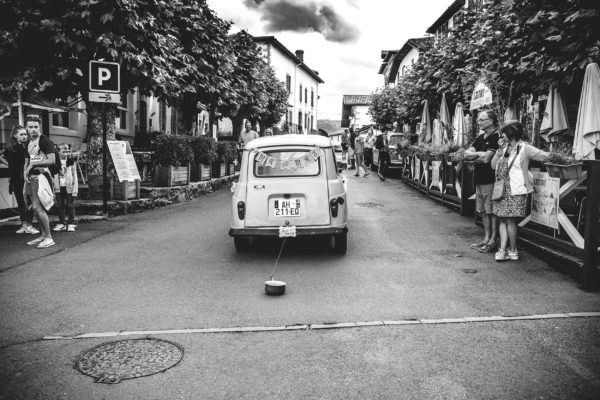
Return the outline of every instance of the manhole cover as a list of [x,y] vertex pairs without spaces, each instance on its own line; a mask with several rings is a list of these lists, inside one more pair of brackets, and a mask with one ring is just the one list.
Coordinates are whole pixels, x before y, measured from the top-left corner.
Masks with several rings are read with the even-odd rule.
[[378,203],[368,202],[364,203],[355,203],[358,207],[367,208],[379,208],[383,207],[383,205]]
[[183,356],[183,349],[176,344],[168,341],[155,339],[133,339],[107,343],[95,347],[82,354],[77,361],[75,367],[84,374],[94,378],[97,383],[118,383],[124,379],[129,379],[152,375],[166,370],[178,364]]

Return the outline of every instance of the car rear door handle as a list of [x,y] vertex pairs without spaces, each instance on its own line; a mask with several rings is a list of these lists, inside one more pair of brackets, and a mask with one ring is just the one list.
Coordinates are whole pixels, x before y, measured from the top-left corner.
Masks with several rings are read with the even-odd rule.
[[254,189],[265,189],[265,186],[263,185],[254,185]]

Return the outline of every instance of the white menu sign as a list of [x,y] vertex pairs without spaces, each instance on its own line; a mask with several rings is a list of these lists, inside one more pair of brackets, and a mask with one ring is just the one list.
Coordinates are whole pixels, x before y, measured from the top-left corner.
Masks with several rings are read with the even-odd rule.
[[550,227],[554,229],[558,229],[558,211],[559,197],[560,179],[550,177],[547,172],[542,172],[532,168],[534,190],[532,194],[531,215],[531,221]]
[[141,180],[129,142],[125,141],[106,141],[120,182],[129,181]]

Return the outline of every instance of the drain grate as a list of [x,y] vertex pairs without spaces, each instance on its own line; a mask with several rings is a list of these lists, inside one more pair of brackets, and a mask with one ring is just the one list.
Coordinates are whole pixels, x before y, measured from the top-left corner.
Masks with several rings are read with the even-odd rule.
[[367,208],[382,208],[383,206],[382,204],[370,202],[365,202],[367,203],[355,203],[358,207]]
[[162,372],[177,365],[183,357],[183,349],[178,345],[172,342],[156,339],[131,339],[101,344],[87,351],[78,358],[75,368],[84,374],[94,378],[95,382],[116,384],[122,380],[147,376]]

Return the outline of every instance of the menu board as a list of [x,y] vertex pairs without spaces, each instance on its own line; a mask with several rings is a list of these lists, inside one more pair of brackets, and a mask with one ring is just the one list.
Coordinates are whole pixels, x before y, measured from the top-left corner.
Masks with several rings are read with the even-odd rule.
[[128,141],[107,141],[107,145],[109,149],[117,174],[119,182],[141,180],[141,179],[130,145]]
[[531,215],[531,221],[550,227],[554,229],[558,229],[558,213],[559,197],[560,179],[550,177],[547,172],[542,172],[532,168],[533,180],[533,186],[534,190],[532,194]]

